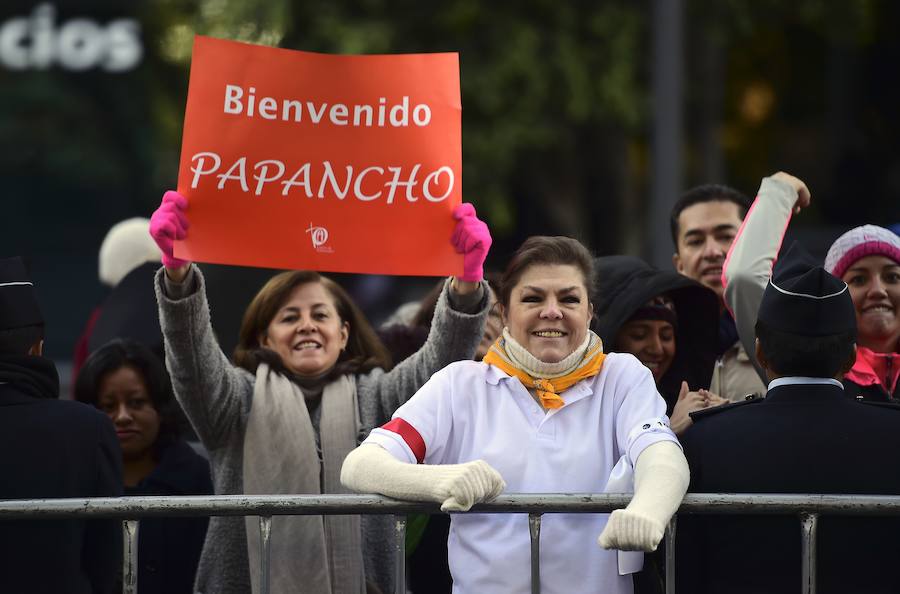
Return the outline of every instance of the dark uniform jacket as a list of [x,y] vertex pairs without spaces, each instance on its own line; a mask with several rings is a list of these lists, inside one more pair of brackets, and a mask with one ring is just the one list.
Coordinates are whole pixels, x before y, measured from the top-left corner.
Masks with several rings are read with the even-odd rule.
[[[2,368],[4,374],[0,381],[21,377],[25,383],[19,386],[12,380],[0,385],[0,499],[73,498],[119,496],[122,491],[121,454],[113,426],[108,417],[91,407],[77,402],[57,400],[58,382],[53,369],[57,392],[36,396],[49,362],[42,362],[40,357],[29,357],[21,375],[13,369],[19,363]],[[38,594],[80,594],[113,592],[122,563],[121,521],[114,520],[52,519],[0,521],[0,592]],[[38,382],[28,381],[28,376],[38,377]]]
[[[139,594],[188,594],[192,592],[196,571],[207,530],[208,517],[194,517],[164,518],[145,518],[140,521],[138,561],[139,565],[138,590]],[[183,441],[175,441],[161,451],[158,465],[150,475],[134,487],[126,487],[126,496],[156,496],[211,495],[213,491],[208,462]]]
[[[795,384],[771,387],[765,399],[710,409],[693,416],[695,422],[681,440],[691,469],[691,493],[763,493],[900,494],[900,476],[894,459],[900,448],[900,409],[848,399],[841,388],[834,385]],[[801,590],[801,529],[797,516],[721,516],[680,514],[678,520],[676,544],[676,580],[678,592],[701,593],[793,594]],[[846,517],[822,516],[818,527],[818,593],[865,594],[900,592],[896,574],[899,520],[888,517]]]

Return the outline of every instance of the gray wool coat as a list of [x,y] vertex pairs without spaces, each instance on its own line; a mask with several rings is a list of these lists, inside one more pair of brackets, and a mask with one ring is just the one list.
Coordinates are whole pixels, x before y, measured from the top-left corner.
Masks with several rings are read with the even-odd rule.
[[[176,285],[167,280],[162,268],[154,279],[161,327],[165,342],[166,362],[177,398],[209,454],[215,494],[243,494],[243,442],[251,406],[255,377],[245,370],[232,365],[220,349],[213,332],[202,273],[195,265],[183,284]],[[438,301],[427,342],[417,353],[388,372],[378,369],[355,377],[361,424],[359,442],[374,428],[387,422],[395,410],[408,399],[437,371],[454,361],[471,359],[481,338],[488,309],[487,291],[482,289],[480,302],[472,304],[451,300],[448,280]],[[203,594],[247,594],[251,590],[244,517],[211,517],[198,569],[194,591]],[[363,516],[364,556],[367,580],[374,582],[385,592],[393,591],[392,533],[385,517]]]

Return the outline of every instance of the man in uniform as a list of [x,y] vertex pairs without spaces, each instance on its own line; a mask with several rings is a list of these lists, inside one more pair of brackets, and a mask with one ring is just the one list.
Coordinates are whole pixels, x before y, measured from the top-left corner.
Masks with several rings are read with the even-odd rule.
[[[691,492],[877,494],[900,494],[900,477],[892,461],[893,452],[900,451],[900,409],[860,402],[845,396],[839,379],[855,360],[855,312],[846,284],[823,270],[795,243],[776,265],[761,302],[756,329],[756,355],[770,382],[767,397],[693,413],[694,423],[681,440],[691,469]],[[738,515],[684,515],[679,516],[676,553],[678,591],[693,593],[796,593],[801,587],[801,532],[798,516]],[[900,523],[896,518],[821,517],[818,532],[818,592],[859,594],[896,592],[895,549]]]
[[[59,384],[57,372],[52,362],[42,357],[43,339],[43,320],[35,296],[34,288],[20,258],[0,259],[0,478],[0,499],[16,499],[118,496],[122,491],[121,455],[113,426],[108,417],[95,409],[81,403],[58,400]],[[0,520],[0,592],[39,594],[104,594],[113,592],[121,562],[121,522],[114,520],[55,519],[51,520]]]

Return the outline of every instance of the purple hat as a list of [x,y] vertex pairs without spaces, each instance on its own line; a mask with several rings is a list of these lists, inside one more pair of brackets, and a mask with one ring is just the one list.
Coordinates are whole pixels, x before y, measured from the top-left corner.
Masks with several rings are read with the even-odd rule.
[[900,237],[887,229],[873,225],[864,225],[850,230],[839,237],[828,250],[825,261],[825,269],[830,273],[839,278],[843,276],[847,269],[860,259],[872,255],[881,255],[889,258],[900,264]]

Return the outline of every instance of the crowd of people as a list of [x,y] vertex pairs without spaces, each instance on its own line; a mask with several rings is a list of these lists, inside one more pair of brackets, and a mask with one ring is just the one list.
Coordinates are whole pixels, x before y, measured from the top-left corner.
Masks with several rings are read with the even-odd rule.
[[[174,257],[173,242],[190,234],[188,199],[168,191],[149,221],[134,223],[155,247],[111,283],[155,297],[160,327],[124,332],[122,319],[146,321],[148,304],[122,297],[97,309],[79,346],[74,403],[61,400],[55,367],[42,354],[43,322],[34,287],[20,258],[0,260],[0,416],[5,476],[0,495],[4,499],[146,495],[377,493],[400,499],[437,502],[445,512],[464,512],[503,493],[633,493],[629,505],[610,514],[548,514],[543,519],[540,576],[542,592],[662,593],[663,565],[657,557],[666,526],[687,492],[900,494],[900,481],[876,452],[899,444],[900,405],[900,237],[884,227],[869,225],[847,230],[819,263],[797,244],[781,249],[787,225],[812,199],[804,182],[780,172],[764,179],[754,202],[726,185],[703,185],[683,193],[672,210],[673,270],[660,270],[631,255],[594,256],[577,239],[531,236],[498,273],[484,273],[492,239],[470,204],[458,206],[452,244],[464,259],[463,274],[444,280],[390,324],[374,329],[350,295],[334,280],[311,270],[273,275],[246,307],[234,353],[224,354],[210,320],[216,302],[198,265]],[[394,592],[393,527],[385,515],[273,517],[269,592],[362,593]],[[795,517],[683,516],[678,525],[676,580],[680,592],[794,592],[800,585],[800,535]],[[260,593],[259,533],[254,517],[147,518],[139,529],[139,592]],[[409,585],[412,592],[530,592],[528,518],[521,514],[453,513],[424,521]],[[115,520],[1,521],[0,586],[10,592],[112,592],[121,587],[121,533]],[[819,592],[896,592],[889,569],[895,520],[826,517],[819,530]]]

